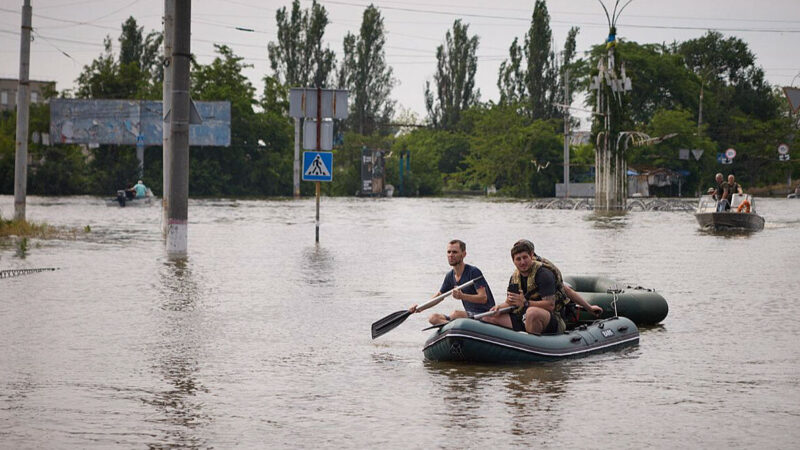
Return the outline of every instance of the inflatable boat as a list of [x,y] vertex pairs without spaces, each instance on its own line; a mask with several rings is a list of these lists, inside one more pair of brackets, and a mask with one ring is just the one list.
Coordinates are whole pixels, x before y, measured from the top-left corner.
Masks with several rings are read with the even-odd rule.
[[[628,286],[606,277],[586,275],[582,276],[564,276],[564,280],[590,304],[602,307],[604,311],[600,318],[609,318],[617,315],[626,317],[639,326],[654,325],[664,320],[669,310],[667,302],[664,297],[652,290],[638,286]],[[568,321],[568,326],[580,323],[588,323],[598,319],[586,311],[579,313],[577,320]],[[616,313],[614,307],[614,300],[616,296]]]
[[639,344],[639,332],[634,322],[624,317],[615,317],[596,321],[591,324],[582,324],[571,330],[560,334],[538,335],[515,331],[499,326],[471,319],[456,319],[440,328],[426,341],[423,352],[426,359],[432,361],[458,361],[478,363],[513,363],[544,362],[584,356]]

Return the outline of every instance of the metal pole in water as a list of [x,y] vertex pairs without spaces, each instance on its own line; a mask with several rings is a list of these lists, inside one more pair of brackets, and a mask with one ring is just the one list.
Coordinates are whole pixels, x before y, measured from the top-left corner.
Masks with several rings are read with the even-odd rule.
[[320,206],[321,184],[319,181],[315,181],[316,199],[316,210],[315,233],[315,242],[319,244],[319,236],[320,214]]
[[[322,112],[321,105],[322,101],[321,96],[322,91],[320,87],[317,87],[317,111],[316,134],[316,149],[318,153],[321,149],[321,128]],[[315,242],[319,244],[319,233],[320,217],[319,210],[321,190],[321,186],[320,181],[316,181],[315,185],[316,197],[316,210],[315,233]]]
[[170,115],[171,151],[170,177],[171,181],[167,239],[167,253],[171,256],[184,256],[187,252],[188,195],[190,98],[189,93],[189,65],[191,54],[191,0],[176,0],[175,5],[174,45],[172,67],[173,72],[172,109]]
[[19,75],[16,105],[17,109],[16,128],[16,141],[14,191],[15,220],[25,221],[26,216],[27,166],[29,119],[29,104],[30,98],[29,85],[30,39],[32,27],[32,9],[29,0],[25,0],[22,8]]
[[295,116],[294,121],[294,154],[293,177],[293,197],[296,199],[300,198],[300,141],[301,137],[300,130],[300,118]]

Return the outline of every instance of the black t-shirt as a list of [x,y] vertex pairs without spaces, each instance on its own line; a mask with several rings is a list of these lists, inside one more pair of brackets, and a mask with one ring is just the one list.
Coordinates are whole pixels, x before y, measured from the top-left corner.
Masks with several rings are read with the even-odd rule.
[[[719,183],[715,192],[715,197],[717,200],[721,200],[724,198],[730,201],[731,196],[731,192],[728,184],[726,181],[722,181],[724,182]],[[723,197],[725,191],[729,191],[728,192],[727,196]]]
[[465,263],[464,271],[459,281],[455,281],[455,274],[454,270],[449,271],[445,277],[439,291],[442,293],[447,292],[459,285],[474,279],[479,278],[475,283],[463,289],[462,292],[466,294],[477,294],[477,289],[483,287],[486,289],[487,301],[485,304],[478,304],[462,300],[462,304],[467,312],[476,314],[486,312],[495,305],[493,295],[487,281],[483,277],[482,272],[476,267]]

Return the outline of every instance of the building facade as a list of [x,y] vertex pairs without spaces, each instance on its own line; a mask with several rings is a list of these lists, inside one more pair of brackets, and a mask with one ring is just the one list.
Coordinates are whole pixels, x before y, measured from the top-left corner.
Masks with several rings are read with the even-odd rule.
[[[19,79],[0,78],[0,111],[12,111],[16,110],[16,104]],[[50,91],[55,92],[55,81],[45,81],[29,80],[30,92],[30,98],[31,104],[42,103],[46,103],[45,94]]]

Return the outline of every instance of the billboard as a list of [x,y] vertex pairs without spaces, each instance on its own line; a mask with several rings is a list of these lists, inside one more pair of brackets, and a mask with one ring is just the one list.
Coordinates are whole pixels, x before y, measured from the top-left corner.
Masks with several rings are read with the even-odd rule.
[[[50,135],[53,144],[98,144],[137,145],[137,139],[143,140],[145,146],[161,146],[163,141],[162,101],[55,99],[50,99]],[[214,102],[195,102],[202,123],[189,125],[189,146],[230,146],[231,107],[229,101],[216,101]]]

